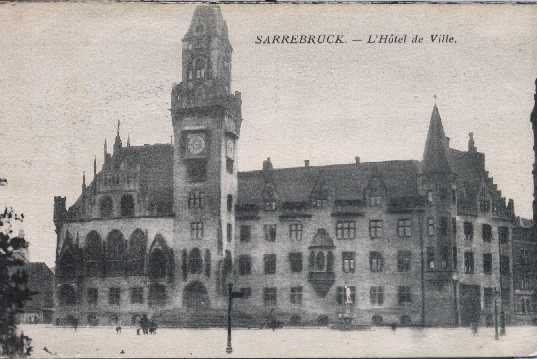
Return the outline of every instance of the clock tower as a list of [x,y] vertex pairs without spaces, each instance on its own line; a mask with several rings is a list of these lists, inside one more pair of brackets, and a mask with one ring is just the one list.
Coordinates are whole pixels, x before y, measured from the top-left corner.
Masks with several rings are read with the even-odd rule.
[[174,239],[173,244],[177,271],[175,304],[189,310],[197,308],[225,308],[226,302],[224,287],[232,280],[233,272],[232,262],[235,230],[235,205],[237,198],[237,147],[242,119],[241,114],[241,98],[239,92],[230,93],[232,48],[228,38],[227,26],[217,5],[198,5],[195,10],[190,26],[182,42],[182,82],[173,87],[171,95],[171,106],[174,135]]

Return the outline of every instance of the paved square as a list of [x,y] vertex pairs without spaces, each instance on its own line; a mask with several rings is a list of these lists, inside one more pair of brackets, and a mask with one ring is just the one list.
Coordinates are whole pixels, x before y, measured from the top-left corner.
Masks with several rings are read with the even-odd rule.
[[[117,335],[113,327],[79,328],[76,332],[71,328],[60,328],[42,325],[27,325],[20,328],[33,339],[34,352],[32,356],[41,358],[64,357],[318,357],[378,357],[403,356],[408,357],[427,356],[528,356],[537,351],[537,327],[509,327],[506,336],[494,341],[494,328],[481,328],[475,337],[468,328],[458,328],[452,329],[436,328],[423,330],[404,328],[393,331],[388,328],[375,328],[359,331],[341,331],[323,328],[265,330],[251,329],[237,329],[233,331],[233,354],[225,353],[227,333],[225,329],[181,329],[161,328],[157,335],[136,336],[136,329],[132,327],[124,327],[122,333]],[[45,346],[53,355],[42,350]]]

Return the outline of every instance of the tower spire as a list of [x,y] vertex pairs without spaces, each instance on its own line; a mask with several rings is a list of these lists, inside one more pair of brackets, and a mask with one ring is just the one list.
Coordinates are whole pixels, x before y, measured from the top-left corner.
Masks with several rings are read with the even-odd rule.
[[114,155],[117,154],[122,147],[122,141],[120,135],[120,120],[118,120],[117,125],[117,131],[114,144]]
[[97,167],[96,163],[97,163],[96,159],[96,155],[95,154],[93,164],[94,180],[95,180],[97,172]]
[[476,149],[474,138],[474,134],[473,132],[469,132],[468,148],[468,152],[477,152],[477,147]]
[[127,147],[130,147],[130,134],[128,134],[127,143]]
[[107,140],[105,137],[104,142],[104,157],[103,161],[106,162],[108,153],[107,150]]
[[424,152],[423,157],[423,171],[429,173],[449,173],[450,171],[449,165],[447,159],[447,138],[444,131],[441,119],[436,102],[433,106]]
[[83,171],[82,186],[82,192],[85,193],[86,189],[86,182],[85,171]]

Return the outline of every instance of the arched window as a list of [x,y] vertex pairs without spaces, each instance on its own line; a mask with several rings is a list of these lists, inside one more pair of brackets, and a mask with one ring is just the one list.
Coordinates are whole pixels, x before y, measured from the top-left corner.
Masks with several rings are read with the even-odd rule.
[[315,266],[315,261],[316,255],[315,257],[315,252],[311,251],[313,252],[310,252],[309,260],[308,265],[309,263],[309,270],[312,271],[314,270]]
[[183,249],[182,252],[182,256],[181,260],[182,260],[181,266],[183,278],[183,281],[186,281],[188,277],[188,254],[186,249]]
[[67,252],[64,252],[60,259],[60,261],[59,265],[60,269],[59,272],[62,277],[67,278],[74,278],[75,274],[75,261],[73,256],[69,250],[65,251]]
[[204,260],[205,264],[205,275],[208,277],[210,277],[211,269],[211,254],[209,249],[206,249],[205,252]]
[[111,197],[107,196],[101,198],[99,204],[100,212],[100,216],[103,218],[107,218],[112,216],[113,214],[113,202]]
[[133,195],[126,194],[128,195],[123,195],[121,199],[121,216],[127,217],[134,216],[135,212],[135,207],[134,200],[132,196]]
[[149,276],[153,278],[162,278],[166,276],[167,268],[167,260],[166,253],[159,248],[154,248],[151,253],[149,260]]
[[202,273],[202,269],[203,265],[201,256],[200,251],[198,248],[193,248],[190,252],[189,258],[189,262],[190,272],[193,274],[198,274]]
[[327,269],[326,267],[327,272],[333,272],[334,264],[334,257],[332,251],[329,251],[327,255]]
[[72,305],[76,304],[77,300],[75,289],[70,285],[64,285],[60,288],[59,299],[61,304],[64,305]]
[[127,271],[129,275],[140,275],[144,274],[144,261],[146,249],[146,241],[144,233],[139,229],[134,231],[129,240],[128,254]]
[[204,60],[200,58],[197,58],[194,63],[194,67],[195,75],[196,79],[201,79],[205,78],[205,75],[206,65]]
[[325,269],[325,256],[323,252],[318,252],[316,258],[316,270],[319,271],[324,271]]
[[110,275],[115,275],[123,273],[123,263],[125,251],[125,241],[122,233],[118,230],[114,230],[109,233],[107,238],[106,245],[106,273]]
[[91,277],[92,276],[96,276],[100,273],[101,269],[100,263],[102,259],[102,243],[101,238],[96,231],[91,231],[86,237],[86,274]]

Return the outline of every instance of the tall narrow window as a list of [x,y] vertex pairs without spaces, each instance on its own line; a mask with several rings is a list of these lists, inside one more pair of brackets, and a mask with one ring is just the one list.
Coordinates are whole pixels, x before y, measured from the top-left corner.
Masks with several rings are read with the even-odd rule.
[[227,236],[227,242],[231,242],[233,238],[232,228],[232,224],[231,223],[227,223],[227,232],[226,230]]
[[276,272],[276,255],[274,254],[266,254],[263,256],[264,264],[264,273],[267,274],[275,274]]
[[239,258],[239,274],[242,275],[250,275],[251,273],[251,257],[248,255],[240,255]]
[[464,228],[464,232],[465,240],[473,240],[473,223],[469,222],[464,222],[463,226]]
[[400,219],[398,220],[397,231],[399,237],[403,239],[405,239],[410,238],[412,234],[411,231],[411,220],[406,218],[404,219]]
[[251,238],[251,226],[249,225],[241,225],[240,228],[240,241],[243,242],[249,242]]
[[440,226],[439,231],[440,235],[445,236],[448,234],[448,218],[444,216],[443,216],[441,217],[440,218]]
[[510,272],[510,263],[509,256],[501,255],[500,258],[500,273],[503,274],[509,274]]
[[492,239],[492,227],[488,224],[483,224],[482,227],[482,235],[483,241],[488,242],[490,242]]
[[265,224],[263,228],[264,230],[264,239],[267,241],[274,242],[276,239],[276,228],[277,228],[276,224]]
[[119,305],[120,303],[120,288],[114,287],[110,288],[109,289],[109,304],[114,305]]
[[188,203],[188,207],[189,209],[196,208],[203,208],[204,206],[204,193],[198,190],[194,190],[189,193]]
[[353,239],[355,238],[356,230],[356,225],[355,221],[338,221],[336,224],[336,238],[339,239]]
[[409,272],[411,268],[411,252],[407,250],[399,250],[398,253],[397,262],[398,272]]
[[296,287],[291,287],[290,294],[290,301],[292,305],[302,305],[303,289],[303,287],[302,286],[298,286]]
[[370,303],[373,305],[383,305],[384,301],[384,287],[380,286],[372,286],[370,289]]
[[292,253],[289,253],[289,257],[290,265],[291,272],[298,273],[298,272],[302,272],[303,266],[303,260],[302,253],[300,252],[296,252]]
[[468,251],[464,253],[464,255],[465,273],[470,274],[474,273],[474,256],[473,252]]
[[120,204],[121,206],[121,216],[126,217],[134,216],[135,212],[135,206],[133,197],[129,194],[127,194],[122,196]]
[[426,248],[427,260],[427,270],[430,271],[434,271],[435,269],[435,251],[434,247],[430,246]]
[[344,273],[354,273],[355,271],[355,252],[342,252],[342,269]]
[[398,294],[399,300],[399,304],[411,303],[411,288],[407,286],[399,286]]
[[483,272],[486,274],[492,274],[492,254],[490,253],[485,253],[487,254],[483,254]]
[[289,224],[289,237],[290,239],[299,241],[302,240],[302,236],[303,226],[301,223],[291,223],[293,224]]
[[277,288],[273,287],[269,287],[267,288],[263,288],[263,298],[264,306],[269,307],[273,307],[277,306]]
[[369,223],[369,231],[370,239],[374,239],[381,238],[383,235],[383,221],[381,220],[370,220]]
[[204,236],[203,229],[203,222],[193,222],[190,224],[191,228],[191,239],[196,240],[204,239],[203,238],[203,234]]
[[435,234],[435,224],[434,217],[428,217],[427,220],[427,234],[430,236],[434,236]]
[[370,252],[369,260],[370,262],[370,271],[373,272],[383,272],[384,260],[382,256],[379,252]]
[[227,197],[227,208],[228,212],[232,212],[233,208],[233,196],[230,194],[228,194]]
[[343,286],[338,286],[336,289],[336,301],[338,305],[343,305],[347,304],[354,305],[356,301],[356,290],[355,286],[347,286],[349,293],[346,293],[345,287]]
[[504,243],[509,241],[509,228],[504,226],[500,226],[499,228],[498,226],[498,237],[501,243]]

